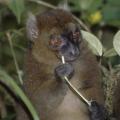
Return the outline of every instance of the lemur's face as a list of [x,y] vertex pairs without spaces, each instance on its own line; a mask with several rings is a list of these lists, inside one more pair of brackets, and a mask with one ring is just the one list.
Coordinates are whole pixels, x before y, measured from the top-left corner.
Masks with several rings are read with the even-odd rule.
[[[80,27],[72,20],[72,16],[68,14],[63,17],[68,17],[66,18],[57,18],[61,16],[59,16],[54,13],[47,13],[45,17],[44,15],[45,18],[41,17],[39,18],[32,16],[27,23],[28,25],[28,36],[30,36],[30,40],[33,41],[33,48],[32,52],[34,55],[40,62],[45,60],[47,61],[46,63],[50,65],[56,64],[52,71],[54,71],[55,69],[56,74],[61,77],[65,76],[70,77],[73,75],[74,68],[69,64],[65,65],[56,65],[60,63],[58,62],[61,58],[63,56],[66,62],[72,62],[76,60],[79,57],[80,53],[80,44],[82,40],[81,32],[80,31]],[[54,59],[55,60],[53,64],[52,59]],[[42,21],[40,20],[43,19]],[[45,52],[48,51],[47,53]]]
[[[27,23],[28,32],[28,36],[32,42],[36,45],[39,50],[36,51],[44,52],[44,49],[49,49],[48,52],[48,54],[52,52],[52,54],[54,54],[58,57],[56,58],[61,58],[61,56],[64,56],[66,62],[67,61],[73,61],[77,59],[80,53],[80,43],[82,40],[81,31],[80,33],[80,28],[73,20],[71,16],[72,15],[69,15],[65,18],[56,18],[59,17],[55,14],[52,13],[50,14],[51,13],[47,14],[45,18],[41,18],[46,20],[42,21],[40,21],[41,19],[34,16],[31,16]],[[42,26],[41,24],[42,22]],[[43,49],[40,49],[41,48]],[[46,58],[47,60],[47,57]]]
[[56,55],[59,57],[64,56],[66,61],[74,61],[79,56],[80,52],[79,48],[80,46],[81,36],[80,31],[78,26],[77,26],[73,23],[68,23],[64,29],[62,30],[60,31],[62,32],[57,32],[57,30],[54,30],[54,27],[53,30],[54,31],[50,32],[48,40],[48,46],[49,46],[51,50],[55,51]]

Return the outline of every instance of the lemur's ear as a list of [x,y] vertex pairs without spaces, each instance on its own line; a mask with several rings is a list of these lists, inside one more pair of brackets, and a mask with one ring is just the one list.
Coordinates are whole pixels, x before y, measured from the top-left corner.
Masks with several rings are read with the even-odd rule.
[[29,13],[28,18],[26,23],[27,35],[27,36],[29,39],[30,40],[33,42],[34,42],[34,40],[38,38],[38,36],[39,30],[38,30],[36,17],[31,13]]

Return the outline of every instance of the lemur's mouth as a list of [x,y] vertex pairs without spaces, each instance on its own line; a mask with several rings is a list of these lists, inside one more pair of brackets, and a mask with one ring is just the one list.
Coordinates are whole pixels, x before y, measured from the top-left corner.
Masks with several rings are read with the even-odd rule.
[[[71,78],[72,77],[74,73],[74,69],[72,65],[72,61],[73,63],[77,58],[78,60],[79,54],[80,56],[80,51],[78,46],[74,44],[70,43],[68,44],[66,45],[68,46],[63,46],[58,52],[57,57],[61,60],[62,59],[62,62],[66,61],[66,63],[61,64],[56,67],[55,70],[55,74],[60,78],[64,78],[62,77],[67,76],[67,78]],[[63,58],[65,59],[63,61],[62,57]]]
[[80,51],[78,47],[72,44],[70,44],[70,47],[66,47],[66,46],[62,48],[61,49],[59,52],[59,54],[57,55],[61,60],[61,56],[64,56],[66,62],[72,62],[76,60],[79,56],[80,55]]

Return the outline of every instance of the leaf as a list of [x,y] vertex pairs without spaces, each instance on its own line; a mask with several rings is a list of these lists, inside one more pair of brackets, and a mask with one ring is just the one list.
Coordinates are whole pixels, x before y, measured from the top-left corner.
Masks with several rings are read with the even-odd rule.
[[83,37],[89,44],[89,45],[93,52],[94,53],[97,55],[101,56],[103,51],[102,50],[102,45],[99,39],[94,35],[88,32],[82,30],[81,32]]
[[81,7],[82,10],[87,10],[90,6],[94,0],[80,0],[79,3]]
[[114,48],[120,57],[120,29],[115,35],[113,39],[113,44]]
[[100,8],[101,4],[102,6],[102,1],[100,0],[71,0],[67,1],[72,5],[70,5],[71,9],[75,11],[76,10],[77,11],[82,10],[83,11],[92,12],[99,8]]
[[108,4],[112,5],[113,7],[113,5],[116,6],[120,6],[120,0],[109,0]]
[[21,17],[21,15],[25,9],[24,0],[7,0],[8,2],[7,1],[8,5],[8,6],[15,15],[17,18],[18,23],[20,23]]
[[103,55],[105,57],[110,57],[118,55],[117,54],[114,48],[111,49],[106,51]]
[[120,11],[120,7],[118,6],[110,5],[106,5],[103,9],[102,11],[104,23],[105,21],[106,23],[111,25],[118,26],[120,25],[120,13],[119,15]]
[[[99,9],[102,5],[103,4],[101,0],[93,0],[88,8],[88,12],[93,13],[97,11],[98,9],[99,11]],[[83,1],[84,0],[82,0],[82,1]]]
[[40,120],[34,108],[31,103],[22,90],[21,88],[20,90],[20,88],[16,83],[4,70],[0,69],[0,81],[6,84],[15,94],[19,96],[22,101],[24,102],[31,114],[34,120]]
[[72,1],[74,0],[69,0],[70,5],[70,9],[73,11],[79,11],[81,8],[79,2],[79,0],[76,0]]

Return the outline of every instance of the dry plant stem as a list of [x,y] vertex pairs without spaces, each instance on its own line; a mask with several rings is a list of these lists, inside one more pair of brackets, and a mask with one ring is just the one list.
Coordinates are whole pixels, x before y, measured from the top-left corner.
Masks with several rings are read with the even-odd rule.
[[108,62],[109,69],[110,73],[108,74],[110,74],[108,78],[109,81],[107,81],[107,90],[106,97],[107,95],[106,100],[106,105],[108,109],[110,116],[113,112],[113,105],[112,107],[113,103],[113,97],[112,97],[114,94],[115,85],[115,81],[116,81],[114,77],[114,69],[113,71],[112,66],[110,62]]
[[10,33],[8,31],[6,34],[10,47],[11,51],[14,61],[14,62],[18,76],[20,83],[23,84],[22,76],[21,75],[19,71],[20,71],[16,58],[16,57],[13,46]]
[[[70,83],[68,78],[65,76],[64,79],[68,85],[70,87],[71,87],[74,92],[81,98],[82,98],[85,103],[87,103],[88,106],[91,106],[91,101],[88,101],[76,88]],[[62,63],[65,64],[65,60],[63,55],[62,58]]]
[[87,103],[88,106],[91,106],[91,101],[88,101],[76,88],[71,84],[66,76],[64,78],[68,85],[74,90],[76,94],[82,98],[85,103]]
[[112,97],[114,94],[114,84],[115,86],[113,79],[112,77],[111,79],[112,75],[110,75],[109,79],[108,77],[109,82],[107,82],[107,87],[106,92],[107,90],[106,94],[106,98],[105,103],[106,107],[108,110],[109,115],[111,115],[113,112],[113,106],[112,108],[113,102],[113,97]]
[[80,24],[82,28],[89,32],[91,32],[89,28],[78,18],[76,16],[72,15],[75,20]]
[[[49,3],[39,0],[28,0],[34,2],[35,2],[43,6],[53,9],[56,9],[59,8]],[[90,30],[80,19],[73,15],[72,15],[75,20],[80,24],[82,28],[89,32],[90,32]]]
[[110,117],[113,113],[113,100],[114,92],[116,85],[116,80],[115,76],[114,69],[113,70],[110,62],[108,62],[109,70],[107,70],[107,73],[104,73],[104,79],[103,80],[105,81],[103,81],[105,85],[104,86],[104,91],[106,96],[105,97],[105,104],[107,111],[108,109],[108,114]]

